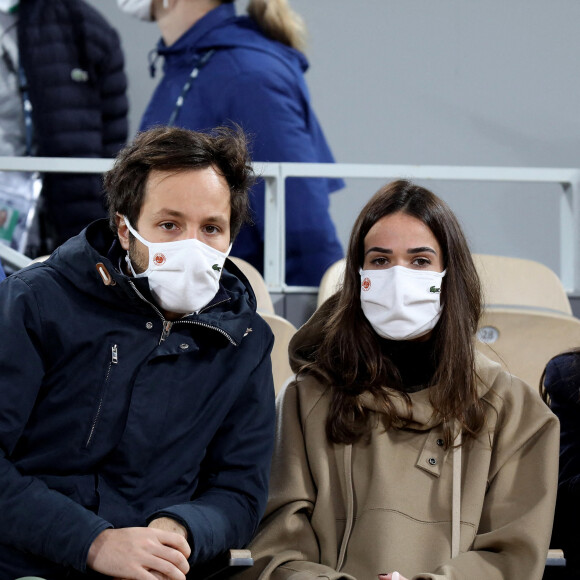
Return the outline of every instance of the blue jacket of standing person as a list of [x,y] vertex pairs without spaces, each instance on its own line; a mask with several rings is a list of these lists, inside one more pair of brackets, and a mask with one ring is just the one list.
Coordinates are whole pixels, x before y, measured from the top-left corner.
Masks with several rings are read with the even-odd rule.
[[[156,90],[142,120],[141,128],[146,129],[159,124],[167,124],[175,113],[174,125],[196,130],[205,130],[228,123],[238,123],[252,139],[252,159],[259,162],[334,162],[333,157],[311,104],[304,76],[309,64],[301,52],[266,37],[250,17],[236,17],[233,4],[222,4],[203,17],[169,48],[161,39],[156,52],[164,58],[164,76]],[[293,285],[317,285],[327,267],[344,255],[329,213],[329,194],[343,186],[343,180],[320,178],[288,178],[286,192],[286,282]],[[236,240],[231,254],[241,257],[263,272],[264,212],[264,183],[255,186],[251,199],[255,227],[244,228]],[[183,107],[176,109],[176,104],[195,66],[200,72],[184,95]]]
[[6,277],[5,273],[3,269],[2,263],[0,261],[0,281],[2,281]]
[[274,335],[256,311],[256,299],[244,275],[227,260],[217,296],[202,311],[167,324],[154,304],[146,278],[128,278],[117,269],[122,255],[106,220],[99,220],[56,250],[48,260],[17,272],[0,285],[0,573],[0,578],[13,578],[27,574],[52,579],[75,578],[85,571],[87,552],[95,537],[106,528],[143,526],[156,517],[169,516],[185,526],[193,540],[191,561],[199,564],[232,547],[243,547],[252,537],[265,507],[274,424],[274,400],[270,356]]
[[[124,68],[124,57],[118,34],[96,9],[82,0],[22,0],[18,10],[18,48],[20,62],[26,75],[29,96],[32,107],[33,134],[36,156],[99,158],[114,157],[126,141],[128,129],[128,103],[126,93],[127,84]],[[91,222],[106,215],[101,176],[96,174],[75,174],[45,173],[42,193],[53,246],[58,245],[79,232]],[[41,253],[49,253],[54,247],[41,248]]]

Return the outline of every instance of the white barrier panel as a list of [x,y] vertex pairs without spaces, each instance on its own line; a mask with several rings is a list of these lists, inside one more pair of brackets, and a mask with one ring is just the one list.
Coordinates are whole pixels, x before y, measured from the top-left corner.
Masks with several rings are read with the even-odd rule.
[[[265,163],[255,162],[255,171],[265,180],[265,228],[264,277],[271,293],[304,293],[315,292],[316,288],[287,286],[284,279],[285,263],[285,183],[286,177],[325,177],[391,179],[403,177],[414,180],[433,180],[489,182],[549,183],[561,185],[562,192],[558,201],[560,209],[560,277],[567,293],[580,293],[580,228],[574,226],[580,223],[580,169],[447,166],[355,164]],[[0,171],[28,171],[78,173],[103,173],[113,165],[113,159],[53,158],[29,157],[0,157]],[[28,258],[5,251],[11,249],[0,245],[0,257],[16,267],[22,267],[29,262]]]

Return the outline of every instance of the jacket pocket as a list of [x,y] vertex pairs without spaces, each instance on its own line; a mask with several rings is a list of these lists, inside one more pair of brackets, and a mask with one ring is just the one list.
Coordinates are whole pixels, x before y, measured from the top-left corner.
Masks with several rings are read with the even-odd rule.
[[104,402],[108,387],[111,380],[111,375],[113,371],[113,367],[118,363],[118,348],[117,344],[110,345],[110,355],[107,362],[105,376],[100,388],[98,394],[88,432],[85,441],[85,449],[89,448],[94,439],[96,431],[102,412]]

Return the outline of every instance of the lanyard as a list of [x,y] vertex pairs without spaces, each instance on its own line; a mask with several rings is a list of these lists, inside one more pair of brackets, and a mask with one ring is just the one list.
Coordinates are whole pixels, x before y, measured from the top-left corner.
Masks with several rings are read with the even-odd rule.
[[189,91],[194,80],[198,75],[200,70],[209,60],[216,50],[212,49],[203,54],[191,72],[183,87],[168,121],[168,126],[174,126],[177,117],[183,105],[185,97]]
[[18,70],[20,90],[23,104],[24,120],[25,129],[26,149],[26,155],[28,156],[32,155],[33,134],[32,105],[29,96],[27,78],[23,67],[21,65]]

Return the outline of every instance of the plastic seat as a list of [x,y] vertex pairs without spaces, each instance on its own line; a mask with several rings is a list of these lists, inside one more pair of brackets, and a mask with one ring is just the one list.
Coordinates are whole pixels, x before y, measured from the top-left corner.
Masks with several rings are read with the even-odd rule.
[[332,264],[325,272],[320,282],[317,300],[317,307],[320,307],[322,303],[335,293],[342,287],[345,268],[345,259],[343,258]]
[[230,256],[229,259],[239,268],[249,281],[256,296],[257,302],[257,308],[260,313],[265,313],[263,312],[274,314],[275,312],[272,300],[267,286],[264,279],[258,270],[249,263],[241,258]]
[[556,354],[580,346],[580,320],[570,315],[541,310],[519,309],[514,306],[504,308],[490,308],[485,310],[479,325],[476,343],[477,349],[493,360],[499,362],[507,371],[523,380],[533,387],[537,387],[546,364]]
[[289,363],[288,347],[290,341],[297,329],[294,325],[284,318],[275,314],[261,312],[260,314],[269,325],[274,334],[275,340],[271,356],[275,391],[277,395],[288,379],[294,376]]
[[539,308],[571,315],[572,311],[568,297],[558,277],[550,268],[536,261],[510,257],[481,254],[473,254],[473,259],[482,284],[486,307],[516,306],[520,308]]

